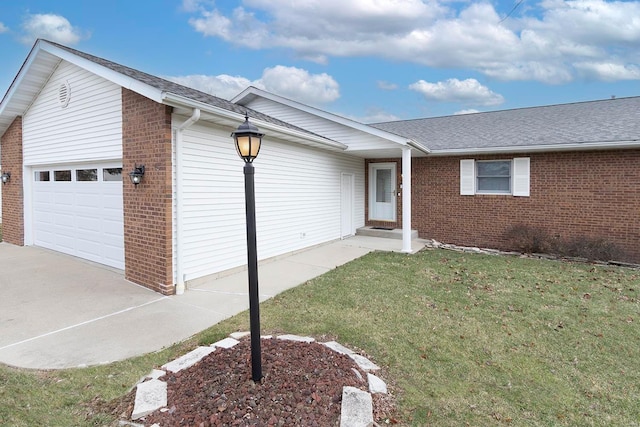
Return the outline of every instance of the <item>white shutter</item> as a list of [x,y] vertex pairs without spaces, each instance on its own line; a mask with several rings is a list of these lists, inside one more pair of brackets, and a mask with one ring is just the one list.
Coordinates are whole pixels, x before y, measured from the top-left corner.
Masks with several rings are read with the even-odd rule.
[[513,158],[513,196],[519,196],[530,197],[530,158]]
[[475,161],[472,159],[460,159],[460,195],[475,195]]

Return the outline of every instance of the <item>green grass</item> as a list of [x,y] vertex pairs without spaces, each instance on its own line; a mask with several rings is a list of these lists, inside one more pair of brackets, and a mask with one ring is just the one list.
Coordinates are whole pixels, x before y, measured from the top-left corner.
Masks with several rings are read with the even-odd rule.
[[[640,272],[636,270],[511,257],[488,256],[436,250],[411,255],[375,252],[282,294],[261,305],[262,333],[286,332],[335,339],[345,345],[362,350],[384,369],[380,375],[390,384],[400,406],[394,417],[404,425],[469,426],[498,425],[531,426],[640,426],[640,326]],[[206,331],[181,347],[115,364],[85,369],[37,373],[0,368],[0,425],[104,425],[111,420],[105,414],[86,419],[88,402],[96,398],[110,400],[122,395],[142,375],[195,344],[213,342],[236,330],[248,330],[248,316],[245,312]]]

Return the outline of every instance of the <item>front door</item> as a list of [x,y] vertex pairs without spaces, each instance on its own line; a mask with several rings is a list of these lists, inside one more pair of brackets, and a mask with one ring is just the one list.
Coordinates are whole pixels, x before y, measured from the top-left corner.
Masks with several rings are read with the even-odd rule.
[[396,221],[396,163],[369,163],[369,220],[390,221]]

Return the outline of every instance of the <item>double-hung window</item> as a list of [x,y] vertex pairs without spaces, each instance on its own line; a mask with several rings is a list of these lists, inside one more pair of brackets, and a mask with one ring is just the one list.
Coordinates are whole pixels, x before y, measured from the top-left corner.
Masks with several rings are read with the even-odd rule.
[[464,159],[460,160],[460,195],[488,194],[499,194],[528,197],[530,190],[530,158],[525,158],[502,159],[496,160],[484,160]]
[[512,164],[511,160],[493,160],[489,161],[476,161],[476,193],[486,193],[507,194],[511,194],[511,168]]

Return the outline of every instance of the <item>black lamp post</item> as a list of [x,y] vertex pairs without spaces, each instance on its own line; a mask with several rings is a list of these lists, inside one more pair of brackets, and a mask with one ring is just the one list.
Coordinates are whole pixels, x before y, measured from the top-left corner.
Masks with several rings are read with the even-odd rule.
[[259,382],[262,378],[260,332],[259,295],[258,286],[257,252],[256,235],[255,200],[254,179],[255,170],[252,163],[259,153],[262,138],[264,134],[260,133],[257,127],[249,123],[248,113],[244,121],[232,135],[235,141],[236,150],[245,163],[244,169],[247,243],[250,316],[251,352],[252,374],[253,382]]

